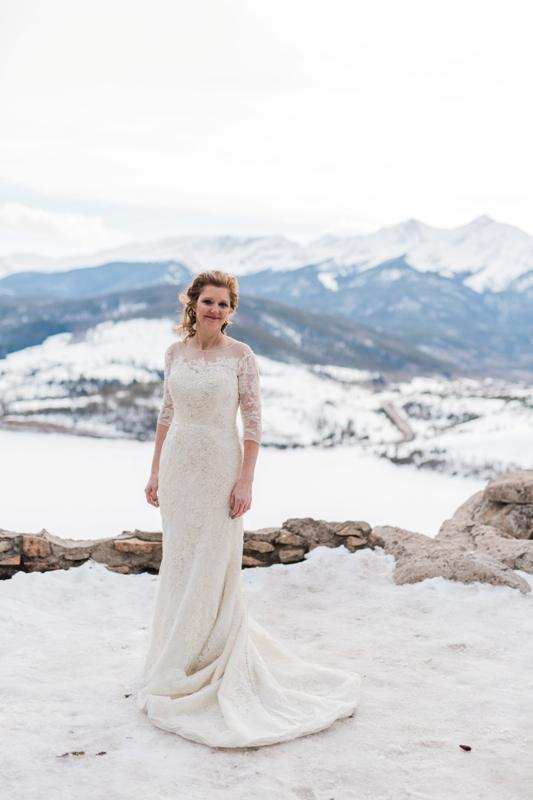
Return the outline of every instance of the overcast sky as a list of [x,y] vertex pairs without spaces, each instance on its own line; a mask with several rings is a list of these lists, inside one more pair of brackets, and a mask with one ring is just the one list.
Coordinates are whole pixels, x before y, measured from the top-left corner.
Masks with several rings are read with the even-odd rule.
[[284,234],[304,240],[327,231],[360,232],[414,217],[441,228],[460,225],[483,213],[533,233],[533,113],[532,109],[533,53],[528,2],[371,0],[111,0],[0,0],[0,253],[35,252],[52,255],[85,252],[128,241],[182,234]]

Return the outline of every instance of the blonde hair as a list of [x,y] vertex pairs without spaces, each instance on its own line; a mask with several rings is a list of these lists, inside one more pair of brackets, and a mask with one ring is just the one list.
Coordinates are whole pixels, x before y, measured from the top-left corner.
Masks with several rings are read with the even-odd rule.
[[[227,289],[229,293],[231,313],[237,310],[239,302],[239,290],[237,278],[223,271],[214,270],[198,273],[186,290],[178,295],[179,300],[184,307],[182,311],[181,322],[173,328],[180,334],[185,333],[184,340],[191,338],[196,334],[196,304],[204,288],[208,286],[213,286]],[[221,327],[221,332],[224,333],[225,328],[232,324],[228,318]]]

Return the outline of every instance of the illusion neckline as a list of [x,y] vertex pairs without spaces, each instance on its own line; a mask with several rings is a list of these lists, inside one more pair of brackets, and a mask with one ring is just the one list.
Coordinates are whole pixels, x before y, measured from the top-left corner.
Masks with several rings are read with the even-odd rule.
[[212,347],[204,349],[197,347],[188,345],[186,341],[181,343],[191,352],[202,353],[209,353],[209,352],[230,347],[233,342],[228,336],[228,341],[222,344]]

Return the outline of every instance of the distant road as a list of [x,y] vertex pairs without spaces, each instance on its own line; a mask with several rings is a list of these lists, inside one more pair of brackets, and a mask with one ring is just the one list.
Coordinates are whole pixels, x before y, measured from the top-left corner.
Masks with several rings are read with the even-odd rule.
[[403,437],[404,442],[410,441],[415,438],[415,434],[408,421],[398,410],[392,402],[385,402],[380,408],[398,429]]

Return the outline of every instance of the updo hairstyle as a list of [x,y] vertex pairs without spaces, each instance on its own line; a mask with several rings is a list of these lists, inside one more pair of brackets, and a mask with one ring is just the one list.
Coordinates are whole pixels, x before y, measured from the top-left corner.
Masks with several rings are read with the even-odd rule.
[[[213,270],[215,271],[205,271],[197,274],[187,289],[178,295],[179,300],[183,307],[180,323],[174,327],[177,333],[184,333],[183,342],[196,335],[196,315],[195,306],[205,286],[214,286],[228,289],[230,301],[231,313],[235,312],[239,303],[239,290],[237,278],[223,271]],[[222,334],[228,325],[232,324],[229,318],[221,327]]]

